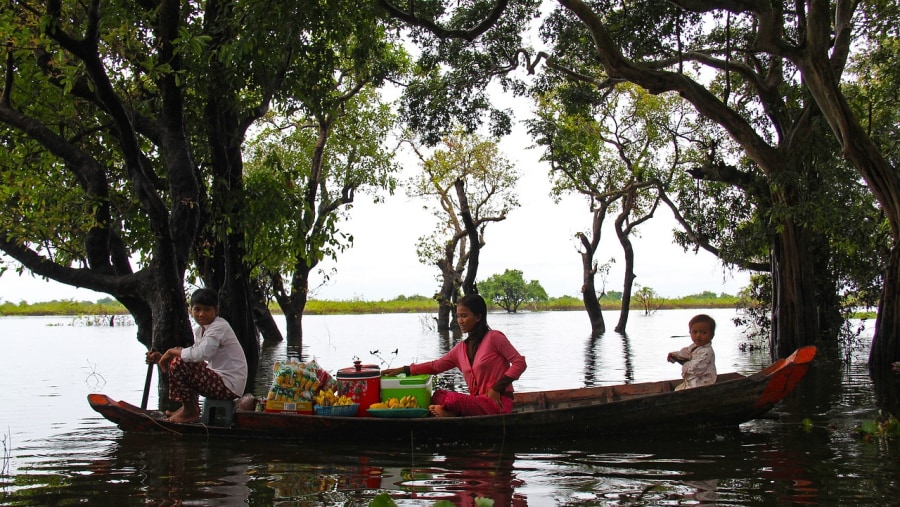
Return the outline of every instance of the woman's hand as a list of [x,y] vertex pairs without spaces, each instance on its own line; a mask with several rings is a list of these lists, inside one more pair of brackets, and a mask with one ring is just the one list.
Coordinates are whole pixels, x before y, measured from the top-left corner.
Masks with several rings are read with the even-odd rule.
[[146,359],[145,357],[146,364],[158,364],[162,356],[162,354],[154,350],[146,352]]
[[502,402],[502,397],[501,393],[500,393],[494,389],[492,389],[487,392],[487,396],[491,399],[495,401],[501,409],[503,407]]
[[398,368],[389,368],[381,371],[382,375],[385,376],[395,376],[405,372],[405,370],[402,366]]

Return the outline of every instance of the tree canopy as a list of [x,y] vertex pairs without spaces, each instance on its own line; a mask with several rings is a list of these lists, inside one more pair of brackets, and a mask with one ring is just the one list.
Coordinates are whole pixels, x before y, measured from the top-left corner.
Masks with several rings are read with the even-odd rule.
[[478,291],[485,299],[502,308],[508,313],[517,313],[519,307],[523,304],[547,301],[548,297],[547,293],[537,280],[527,282],[523,279],[523,271],[507,269],[501,274],[495,274],[478,283]]

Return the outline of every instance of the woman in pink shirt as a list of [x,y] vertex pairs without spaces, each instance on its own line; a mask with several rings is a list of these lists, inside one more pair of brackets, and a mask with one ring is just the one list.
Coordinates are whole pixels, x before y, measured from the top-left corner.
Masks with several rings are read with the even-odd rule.
[[382,371],[383,375],[390,376],[402,373],[413,375],[442,373],[456,367],[461,371],[468,387],[469,394],[437,389],[432,396],[431,413],[436,416],[462,416],[510,413],[513,407],[513,381],[518,379],[527,367],[525,359],[512,345],[502,332],[490,329],[486,321],[487,307],[483,298],[476,294],[468,294],[459,299],[457,305],[457,321],[462,332],[469,335],[440,359]]

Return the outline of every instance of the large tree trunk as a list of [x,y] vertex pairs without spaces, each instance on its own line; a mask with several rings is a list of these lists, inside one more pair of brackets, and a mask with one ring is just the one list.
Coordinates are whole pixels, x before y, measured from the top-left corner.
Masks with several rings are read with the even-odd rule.
[[832,79],[822,75],[830,73],[830,69],[824,69],[809,61],[809,68],[805,69],[803,76],[843,149],[845,157],[860,173],[877,199],[891,227],[892,247],[885,273],[875,330],[869,355],[869,366],[876,369],[889,368],[894,361],[900,361],[900,272],[900,176],[887,161],[858,122],[838,87],[831,85]]
[[620,309],[619,319],[613,331],[624,334],[630,312],[630,305],[632,294],[634,281],[636,277],[634,273],[634,249],[629,237],[630,230],[624,226],[625,221],[631,211],[631,205],[623,205],[622,211],[617,218],[615,222],[615,229],[619,242],[622,247],[625,261],[622,302]]
[[[246,389],[251,389],[254,384],[259,363],[259,336],[254,323],[252,310],[254,305],[249,284],[250,277],[243,260],[244,254],[242,246],[230,245],[228,255],[232,269],[225,272],[232,273],[240,273],[224,279],[224,285],[220,289],[220,313],[228,321],[238,337],[244,351],[248,365],[248,377]],[[241,241],[244,233],[240,233]],[[222,295],[223,289],[225,294],[223,299]],[[236,237],[231,241],[237,241]]]
[[[892,362],[900,360],[900,261],[900,175],[890,164],[862,126],[843,95],[840,85],[840,78],[850,45],[854,11],[858,2],[837,2],[834,10],[831,2],[808,2],[805,31],[806,38],[800,50],[786,54],[799,69],[803,80],[842,147],[845,158],[856,168],[876,197],[891,226],[892,236],[892,249],[884,276],[882,296],[879,305],[877,322],[869,357],[869,367],[875,370],[885,370]],[[783,54],[783,45],[774,38],[775,34],[766,32],[772,39],[761,38],[758,45],[779,55]]]
[[460,280],[461,273],[452,268],[452,260],[448,261],[445,260],[438,264],[442,274],[442,285],[440,290],[437,295],[438,305],[437,328],[438,332],[444,332],[459,328],[455,318],[456,302],[459,294]]
[[[182,275],[176,277],[163,275],[150,282],[158,288],[157,297],[151,297],[148,305],[153,315],[153,349],[163,352],[172,346],[189,346],[193,344],[192,324],[187,309],[187,304],[184,294]],[[157,368],[159,376],[158,387],[159,400],[158,404],[161,411],[173,407],[169,399],[167,375]],[[149,285],[146,290],[151,294]]]
[[279,274],[273,274],[271,280],[275,297],[284,315],[286,323],[286,334],[288,346],[302,348],[303,335],[302,320],[308,298],[309,274],[315,265],[309,267],[304,260],[298,259],[294,266],[294,273],[291,280],[290,295],[286,291]]
[[264,343],[278,343],[284,340],[281,330],[279,329],[269,308],[269,298],[266,292],[262,287],[263,282],[258,279],[254,279],[251,283],[253,302],[252,311],[255,325],[262,337]]
[[[259,339],[253,316],[254,300],[250,285],[250,272],[245,263],[245,225],[244,210],[246,197],[244,188],[242,143],[248,126],[253,118],[244,117],[235,86],[228,78],[210,80],[204,111],[204,118],[209,149],[209,161],[212,177],[209,206],[223,222],[206,223],[206,233],[211,245],[202,245],[201,248],[212,247],[215,257],[207,266],[214,267],[211,272],[207,271],[203,277],[209,287],[218,290],[220,297],[220,315],[229,322],[242,346],[247,360],[250,377],[247,384],[248,390],[252,388],[259,361]],[[211,52],[224,44],[228,44],[235,36],[226,20],[233,14],[231,4],[214,2],[206,5],[207,34],[210,38],[209,44]],[[210,75],[229,76],[228,63],[215,58],[208,62]]]
[[888,369],[893,362],[900,361],[900,242],[895,238],[892,247],[888,265],[885,274],[882,295],[878,310],[878,316],[869,359],[870,368],[877,371]]
[[297,310],[294,304],[289,304],[282,308],[285,319],[287,342],[289,346],[299,347],[302,346],[303,336],[302,320],[303,312]]
[[205,277],[209,287],[216,289],[220,296],[220,315],[229,322],[243,348],[248,363],[249,375],[247,386],[252,389],[259,360],[259,340],[252,313],[253,301],[250,286],[250,274],[244,262],[244,189],[241,144],[244,134],[242,124],[238,118],[233,93],[230,89],[217,90],[214,83],[206,111],[212,173],[213,177],[210,206],[217,211],[216,216],[225,217],[227,228],[230,232],[221,237],[222,224],[216,223],[206,224],[208,228],[219,229],[219,234],[209,230],[208,235],[213,238],[216,255],[211,264],[215,269]]
[[600,241],[602,228],[609,205],[608,201],[600,201],[592,212],[592,229],[590,239],[583,233],[575,234],[582,247],[580,254],[582,263],[582,299],[591,327],[591,335],[596,336],[605,333],[606,329],[597,293],[595,282],[597,271],[595,256]]
[[894,361],[900,361],[900,281],[900,176],[888,162],[855,117],[840,90],[835,84],[830,67],[824,62],[804,61],[800,68],[806,83],[841,145],[846,159],[858,170],[878,200],[891,226],[892,234],[892,248],[884,276],[882,295],[879,304],[877,321],[869,356],[869,366],[874,369],[887,369]]
[[815,300],[815,265],[809,252],[809,246],[803,229],[791,223],[784,223],[781,228],[782,232],[776,237],[772,254],[773,262],[773,303],[771,351],[774,357],[786,357],[799,347],[816,343],[819,338],[819,316],[815,310],[818,306]]
[[582,262],[583,279],[582,290],[582,299],[591,327],[591,336],[597,336],[606,332],[605,323],[603,318],[601,306],[598,299],[595,284],[595,271],[593,268],[593,263],[587,252],[581,252]]
[[263,303],[262,304],[257,300],[254,304],[253,310],[254,322],[264,342],[269,343],[277,343],[283,341],[284,338],[268,306]]
[[459,200],[460,216],[464,225],[470,248],[467,254],[467,265],[465,273],[465,277],[462,283],[462,288],[463,294],[470,294],[477,293],[476,281],[481,247],[483,246],[479,237],[477,227],[473,220],[469,206],[468,199],[465,193],[465,185],[463,180],[457,179],[454,185]]

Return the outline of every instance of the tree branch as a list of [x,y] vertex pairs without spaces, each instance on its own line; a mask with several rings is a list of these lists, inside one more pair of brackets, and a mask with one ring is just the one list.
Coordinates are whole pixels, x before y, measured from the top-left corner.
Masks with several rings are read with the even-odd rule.
[[405,11],[395,6],[387,0],[378,0],[378,4],[391,16],[411,25],[423,28],[440,38],[456,38],[468,41],[473,41],[493,26],[498,21],[508,4],[508,0],[499,0],[484,19],[471,29],[451,29],[443,27],[432,20],[421,17],[415,12],[415,1],[409,1],[410,11]]

